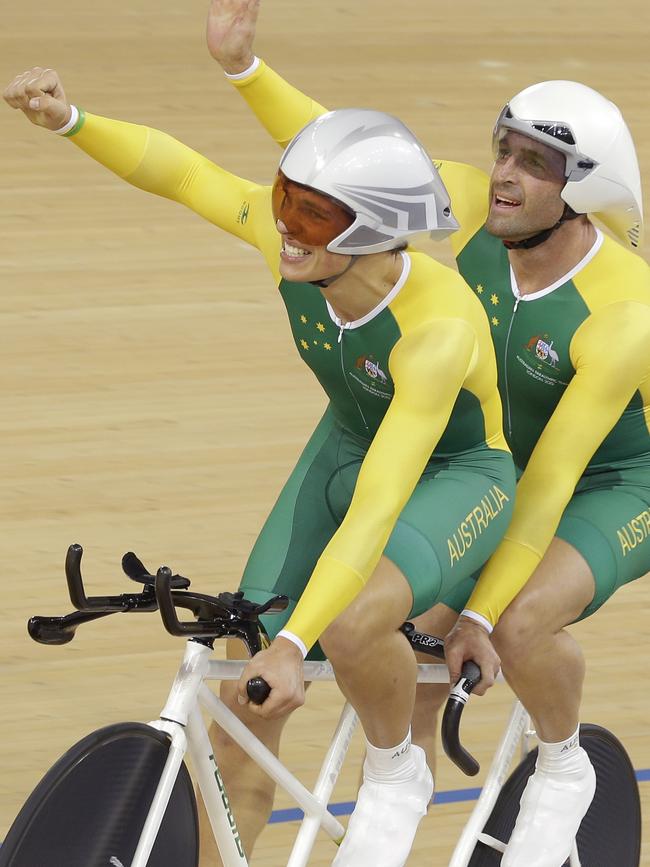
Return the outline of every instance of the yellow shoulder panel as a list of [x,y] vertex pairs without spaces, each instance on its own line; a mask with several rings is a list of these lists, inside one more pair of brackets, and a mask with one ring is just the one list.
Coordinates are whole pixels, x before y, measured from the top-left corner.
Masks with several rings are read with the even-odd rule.
[[615,302],[627,300],[650,304],[650,267],[640,256],[623,247],[620,243],[604,234],[602,247],[589,263],[573,278],[573,282],[591,312]]

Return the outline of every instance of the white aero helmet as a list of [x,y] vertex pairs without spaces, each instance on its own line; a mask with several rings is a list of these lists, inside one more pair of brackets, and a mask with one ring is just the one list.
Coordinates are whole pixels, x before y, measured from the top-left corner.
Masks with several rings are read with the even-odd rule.
[[363,255],[395,249],[410,236],[428,232],[436,239],[445,237],[457,229],[458,224],[452,214],[449,194],[429,156],[412,132],[395,117],[378,111],[361,109],[341,109],[324,114],[308,124],[295,136],[284,152],[279,169],[286,178],[337,200],[354,213],[354,222],[327,244],[328,251],[350,255]]
[[639,247],[643,228],[642,191],[639,167],[632,137],[618,107],[595,90],[576,82],[559,80],[542,82],[526,88],[510,100],[497,119],[494,132],[495,146],[503,129],[511,129],[561,151],[566,156],[566,183],[560,195],[573,211],[579,214],[593,213],[618,236],[633,248]]

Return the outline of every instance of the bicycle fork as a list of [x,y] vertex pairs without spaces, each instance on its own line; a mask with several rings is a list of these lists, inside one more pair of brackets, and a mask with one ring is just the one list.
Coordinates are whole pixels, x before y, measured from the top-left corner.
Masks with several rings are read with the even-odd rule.
[[187,644],[184,658],[159,719],[148,724],[168,734],[171,740],[169,753],[130,867],[146,867],[181,765],[189,746],[195,771],[224,867],[249,867],[228,798],[197,703],[197,695],[207,671],[212,648],[191,640]]
[[225,867],[247,867],[247,860],[233,813],[220,771],[215,759],[211,743],[197,707],[191,712],[188,727],[190,750],[198,784],[205,804],[215,840]]

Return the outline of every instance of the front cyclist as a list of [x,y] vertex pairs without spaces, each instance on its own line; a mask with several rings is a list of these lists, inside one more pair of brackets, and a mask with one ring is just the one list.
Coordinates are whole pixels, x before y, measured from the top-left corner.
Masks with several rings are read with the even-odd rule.
[[[181,203],[262,251],[286,304],[296,348],[331,400],[257,540],[241,585],[248,597],[260,601],[282,592],[292,599],[287,621],[269,648],[252,659],[238,685],[224,685],[227,703],[273,748],[288,713],[304,701],[302,657],[319,641],[334,667],[341,688],[359,713],[368,741],[365,780],[347,834],[335,860],[337,867],[403,867],[434,786],[423,751],[409,744],[416,679],[415,658],[399,627],[406,618],[424,612],[482,565],[497,546],[510,520],[514,490],[514,467],[504,438],[496,366],[489,330],[481,305],[457,273],[406,247],[411,236],[425,231],[444,236],[456,228],[445,188],[428,156],[408,129],[395,118],[378,112],[350,109],[330,113],[309,124],[287,147],[272,189],[238,178],[161,132],[84,113],[69,105],[55,71],[37,68],[13,80],[4,98],[36,123],[54,129],[130,183]],[[228,740],[217,745],[246,846],[264,822],[270,793],[257,785],[252,764]],[[260,674],[273,687],[262,708],[246,704],[245,681]],[[201,864],[218,863],[204,838]],[[463,555],[449,558],[462,539]]]
[[[499,661],[488,634],[502,657],[504,674],[535,720],[540,742],[538,767],[524,795],[516,827],[503,860],[504,867],[561,867],[568,856],[573,838],[594,794],[594,772],[578,738],[579,707],[585,667],[580,649],[563,627],[596,611],[618,587],[650,571],[650,277],[647,265],[635,254],[642,230],[641,184],[633,142],[618,108],[598,93],[578,83],[562,81],[536,84],[514,97],[499,115],[494,134],[495,164],[490,178],[475,168],[445,161],[438,166],[462,228],[450,238],[460,270],[488,313],[498,363],[506,436],[522,474],[512,525],[475,586],[460,587],[419,623],[436,634],[451,627],[463,605],[466,609],[448,640],[447,651],[452,677],[457,676],[463,659],[476,658],[486,676],[481,692],[490,685]],[[283,81],[251,52],[257,3],[213,0],[208,26],[209,47],[262,122],[279,143],[324,109]],[[431,728],[431,690],[422,689],[416,710],[416,736]],[[594,213],[611,229],[624,246],[602,233],[586,215]],[[449,557],[464,556],[461,543]]]

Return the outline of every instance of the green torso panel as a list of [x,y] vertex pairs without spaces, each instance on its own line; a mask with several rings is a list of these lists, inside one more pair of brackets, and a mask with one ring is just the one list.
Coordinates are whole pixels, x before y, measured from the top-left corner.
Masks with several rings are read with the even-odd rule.
[[[384,308],[350,326],[341,327],[318,287],[281,280],[279,288],[284,301],[298,352],[314,373],[327,395],[337,422],[349,432],[367,442],[372,441],[392,401],[395,391],[394,375],[398,375],[390,363],[391,352],[414,322],[420,324],[431,318],[467,318],[479,328],[481,353],[486,355],[485,367],[494,367],[488,332],[480,308],[465,285],[459,281],[451,286],[431,285],[418,277],[419,272],[417,263],[405,283]],[[492,423],[486,420],[486,404],[492,413],[497,390],[488,386],[489,370],[478,388],[464,387],[459,393],[447,426],[432,456],[436,458],[460,453],[484,446],[494,432]],[[428,270],[430,263],[419,254],[411,254],[411,260],[421,261]],[[435,389],[441,384],[432,377],[431,390]],[[399,314],[406,307],[408,315]]]
[[388,358],[393,347],[401,336],[399,328],[389,309],[385,309],[372,320],[355,329],[341,329],[332,319],[327,305],[319,289],[311,284],[298,284],[282,280],[279,288],[286,306],[296,346],[301,357],[314,373],[329,398],[336,419],[343,428],[366,440],[371,440],[379,427],[394,394],[394,385],[388,369]]
[[[459,270],[479,298],[488,316],[496,354],[504,416],[504,431],[517,466],[524,470],[535,445],[575,373],[571,358],[571,342],[577,330],[596,308],[604,304],[601,285],[580,273],[549,291],[518,298],[513,287],[508,254],[501,241],[481,228],[462,249],[457,259]],[[620,468],[650,463],[650,439],[643,406],[649,402],[638,390],[620,419],[590,460],[586,473],[608,468]],[[611,288],[611,303],[625,296],[626,284],[625,275],[621,272],[620,279]],[[623,264],[627,257],[636,258],[620,249]],[[594,266],[602,254],[599,250],[594,257]],[[606,238],[603,246],[616,243]],[[577,425],[584,421],[576,418]]]

